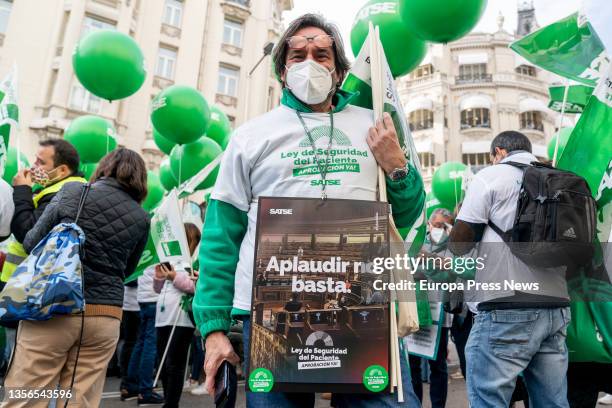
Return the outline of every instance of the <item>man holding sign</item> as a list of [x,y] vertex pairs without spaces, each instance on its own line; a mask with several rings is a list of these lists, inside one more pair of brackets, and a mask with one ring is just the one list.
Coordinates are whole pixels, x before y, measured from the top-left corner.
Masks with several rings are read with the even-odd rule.
[[[245,124],[235,131],[222,161],[217,182],[208,207],[200,253],[201,276],[197,286],[193,307],[196,323],[206,342],[206,387],[213,394],[215,374],[224,360],[237,364],[238,358],[225,334],[233,317],[244,320],[244,342],[248,348],[253,277],[255,234],[259,197],[336,198],[375,201],[377,196],[378,165],[386,172],[386,186],[395,224],[399,227],[411,226],[422,213],[425,196],[421,176],[402,151],[393,122],[388,114],[374,124],[372,111],[351,105],[354,94],[341,90],[340,86],[350,67],[337,28],[317,15],[307,14],[295,20],[281,38],[273,55],[275,71],[284,88],[280,106],[268,113]],[[314,393],[247,393],[248,405],[284,407],[314,405]],[[395,395],[371,394],[358,395],[340,394],[337,406],[362,406],[373,402],[381,406],[395,406]],[[410,406],[420,406],[412,389],[405,359],[401,359],[404,394]],[[271,209],[275,215],[284,216],[283,209]]]

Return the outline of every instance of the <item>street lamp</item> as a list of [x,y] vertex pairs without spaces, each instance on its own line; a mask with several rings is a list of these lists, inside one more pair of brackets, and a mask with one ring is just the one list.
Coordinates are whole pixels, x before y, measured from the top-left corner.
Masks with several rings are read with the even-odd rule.
[[244,115],[244,122],[248,119],[249,106],[250,84],[250,80],[254,72],[259,66],[267,56],[271,54],[274,47],[274,42],[267,42],[263,48],[263,54],[257,62],[249,72],[247,76],[247,82],[245,102]]

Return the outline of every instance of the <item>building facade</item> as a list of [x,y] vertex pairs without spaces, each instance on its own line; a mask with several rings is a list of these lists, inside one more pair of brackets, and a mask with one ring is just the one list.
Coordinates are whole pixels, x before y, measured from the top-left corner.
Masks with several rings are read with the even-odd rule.
[[[262,113],[278,103],[280,91],[268,58],[250,75],[250,71],[264,54],[265,44],[277,42],[282,30],[281,13],[294,7],[290,0],[0,0],[0,76],[6,75],[15,63],[18,69],[18,98],[20,110],[20,147],[31,160],[39,140],[61,136],[73,118],[88,114],[104,117],[113,123],[118,133],[118,144],[142,152],[150,169],[156,168],[163,156],[153,142],[150,118],[150,101],[165,87],[175,84],[196,87],[210,104],[216,104],[226,113],[234,126]],[[142,49],[147,73],[145,82],[139,91],[128,98],[112,102],[104,101],[85,90],[75,77],[72,65],[72,50],[87,33],[99,29],[115,29],[132,36]]]
[[[455,161],[475,166],[488,164],[490,141],[503,130],[518,130],[530,137],[536,157],[547,158],[546,145],[556,131],[558,114],[548,109],[548,86],[559,79],[534,66],[513,52],[509,46],[518,36],[503,30],[504,19],[501,15],[498,19],[498,31],[494,33],[472,33],[455,42],[431,45],[426,59],[409,75],[398,80],[398,89],[413,135],[423,168],[425,182],[429,185],[434,171],[442,162]],[[532,14],[525,12],[529,19],[529,27],[538,27]],[[519,14],[519,27],[526,27]]]

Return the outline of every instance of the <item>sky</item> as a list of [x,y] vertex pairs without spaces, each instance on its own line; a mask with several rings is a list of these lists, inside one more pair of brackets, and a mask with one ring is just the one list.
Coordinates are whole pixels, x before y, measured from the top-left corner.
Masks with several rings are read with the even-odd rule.
[[[304,13],[311,12],[321,13],[340,27],[347,49],[350,50],[348,41],[354,17],[367,0],[293,0],[294,6],[292,10],[283,13],[283,17],[285,25],[293,19]],[[497,31],[497,17],[501,11],[505,18],[504,27],[506,31],[514,32],[517,22],[517,0],[488,0],[487,9],[474,31],[491,32]],[[544,26],[569,15],[580,8],[581,0],[534,0],[537,20],[540,26]]]

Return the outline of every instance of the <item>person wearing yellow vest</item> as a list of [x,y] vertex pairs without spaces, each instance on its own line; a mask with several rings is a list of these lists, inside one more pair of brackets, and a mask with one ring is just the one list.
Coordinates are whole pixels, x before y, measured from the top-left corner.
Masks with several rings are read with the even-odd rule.
[[[0,277],[0,281],[6,283],[17,267],[27,256],[21,244],[27,233],[35,224],[53,198],[66,182],[87,182],[79,174],[79,156],[75,148],[68,142],[61,139],[42,141],[36,155],[36,160],[31,169],[21,169],[13,179],[13,201],[15,209],[11,224],[11,231],[13,237],[7,248],[7,254]],[[41,185],[43,189],[34,193],[32,189],[34,184]]]

